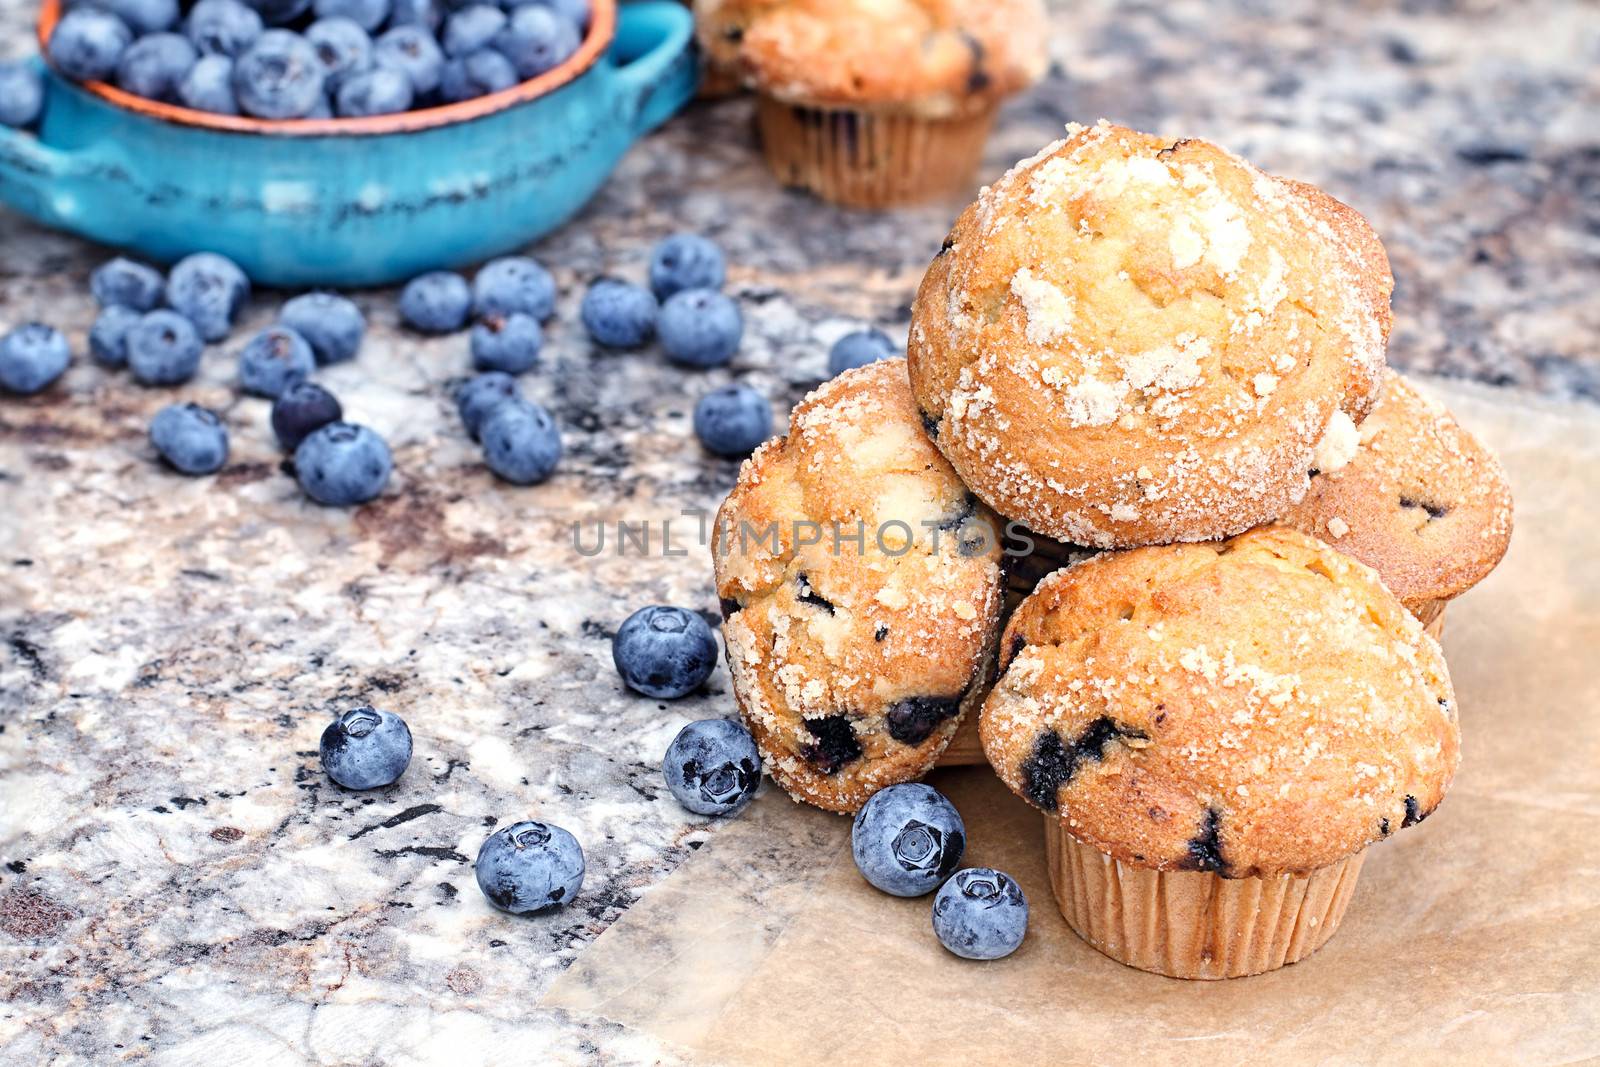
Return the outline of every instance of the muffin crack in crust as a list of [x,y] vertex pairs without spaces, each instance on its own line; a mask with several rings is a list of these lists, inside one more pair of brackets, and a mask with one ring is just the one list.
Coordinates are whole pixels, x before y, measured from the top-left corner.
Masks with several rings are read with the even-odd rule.
[[1000,677],[984,705],[979,729],[988,759],[1015,793],[1057,818],[1075,838],[1123,861],[1158,870],[1205,870],[1231,878],[1301,873],[1338,862],[1435,809],[1454,772],[1459,744],[1454,697],[1439,647],[1368,568],[1297,531],[1271,526],[1219,543],[1154,547],[1100,555],[1053,574],[1014,613],[1001,644]]
[[793,796],[832,810],[853,811],[879,788],[920,776],[939,758],[968,706],[981,698],[998,630],[1002,580],[998,521],[963,485],[924,434],[910,391],[904,361],[888,360],[848,372],[823,385],[794,409],[788,436],[765,443],[742,468],[738,484],[718,512],[712,553],[736,698],[774,778]]
[[918,289],[909,349],[913,390],[938,446],[981,499],[1007,517],[1060,540],[1101,547],[1213,539],[1271,520],[1304,494],[1313,457],[1331,425],[1341,434],[1369,411],[1383,366],[1392,282],[1381,245],[1358,214],[1311,186],[1272,177],[1203,140],[1165,141],[1104,123],[1080,129],[1016,165],[964,212]]

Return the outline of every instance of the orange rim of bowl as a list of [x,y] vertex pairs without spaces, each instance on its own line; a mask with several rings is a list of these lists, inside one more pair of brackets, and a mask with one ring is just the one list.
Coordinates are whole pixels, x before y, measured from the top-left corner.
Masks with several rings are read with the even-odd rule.
[[[504,90],[465,101],[411,111],[364,117],[273,120],[213,113],[141,97],[103,81],[71,82],[81,89],[127,111],[174,124],[226,132],[284,136],[367,135],[410,132],[454,124],[480,118],[537,98],[570,82],[590,68],[613,41],[616,27],[617,0],[593,0],[589,28],[578,50],[563,63],[535,77]],[[37,28],[41,54],[48,56],[48,40],[60,18],[62,0],[43,0]]]

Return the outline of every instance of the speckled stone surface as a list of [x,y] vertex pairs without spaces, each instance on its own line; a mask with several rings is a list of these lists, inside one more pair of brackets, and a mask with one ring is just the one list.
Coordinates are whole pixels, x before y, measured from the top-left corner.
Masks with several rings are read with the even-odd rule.
[[[236,394],[233,356],[251,330],[270,320],[283,294],[259,293],[235,338],[208,351],[201,379],[178,390],[144,390],[82,357],[93,311],[85,279],[106,252],[0,211],[0,328],[37,317],[67,329],[79,356],[61,384],[37,399],[0,398],[0,1058],[7,1062],[676,1063],[670,1051],[607,1022],[538,1007],[542,991],[604,928],[717,829],[672,803],[656,770],[661,751],[684,721],[733,710],[721,667],[704,692],[669,705],[624,693],[610,664],[609,636],[632,609],[656,601],[714,610],[709,564],[688,510],[714,508],[737,472],[694,444],[688,416],[699,393],[734,378],[768,391],[779,417],[822,375],[828,343],[866,321],[904,335],[910,296],[959,203],[872,217],[833,209],[776,188],[755,155],[746,100],[697,107],[637,147],[582,217],[534,248],[564,289],[541,370],[525,386],[562,424],[568,455],[553,482],[525,490],[495,483],[462,433],[447,396],[467,368],[466,335],[424,340],[398,329],[391,292],[356,294],[372,323],[360,360],[318,376],[394,447],[397,472],[383,499],[354,513],[312,507],[279,469],[263,402]],[[1139,127],[1216,139],[1272,170],[1317,182],[1367,213],[1387,242],[1398,279],[1394,364],[1600,401],[1600,269],[1600,17],[1592,4],[1415,4],[1334,11],[1322,4],[1070,4],[1057,9],[1052,77],[1007,111],[985,163],[990,175],[1054,137],[1064,122],[1104,116]],[[654,349],[618,355],[590,349],[576,320],[583,284],[602,271],[642,279],[650,242],[677,228],[701,229],[723,244],[747,323],[745,347],[729,369],[695,375],[668,365]],[[565,825],[586,845],[590,874],[577,904],[556,915],[517,919],[490,910],[472,882],[471,857],[492,826],[532,815]],[[361,700],[405,714],[416,737],[416,759],[397,785],[362,796],[341,791],[321,775],[314,749],[329,716]],[[150,415],[176,398],[223,409],[234,449],[220,476],[190,481],[160,469],[143,435]],[[579,553],[571,526],[654,519],[649,554]],[[28,4],[0,0],[7,54],[27,45]],[[659,522],[674,516],[672,553],[663,553]],[[796,863],[779,845],[750,862]]]

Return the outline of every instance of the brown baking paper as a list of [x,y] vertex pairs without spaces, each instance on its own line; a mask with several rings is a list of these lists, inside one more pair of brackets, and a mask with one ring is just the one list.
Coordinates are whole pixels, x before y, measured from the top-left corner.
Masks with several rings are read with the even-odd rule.
[[1600,595],[1596,502],[1600,500],[1600,418],[1593,412],[1466,387],[1429,388],[1502,456],[1517,494],[1516,533],[1502,568],[1450,608],[1444,638],[1461,708],[1465,760],[1445,803],[1430,820],[1372,848],[1341,930],[1310,959],[1264,976],[1217,982],[1185,982],[1132,970],[1103,957],[1071,933],[1056,908],[1045,875],[1040,816],[1010,795],[985,767],[941,770],[930,779],[962,810],[971,842],[963,865],[995,865],[1018,878],[1032,907],[1028,938],[1013,957],[987,964],[945,954],[930,931],[930,898],[903,901],[870,889],[849,857],[849,821],[793,804],[774,788],[595,942],[551,990],[545,1004],[605,1017],[650,1034],[689,1058],[734,1064],[885,1063],[1240,1063],[1279,1057],[1291,1063],[1566,1063],[1600,1056]]

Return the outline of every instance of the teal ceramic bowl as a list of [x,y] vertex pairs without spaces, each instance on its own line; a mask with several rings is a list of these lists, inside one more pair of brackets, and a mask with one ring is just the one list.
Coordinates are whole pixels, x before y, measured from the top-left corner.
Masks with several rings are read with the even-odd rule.
[[[284,287],[358,287],[394,283],[430,269],[462,266],[521,247],[565,222],[591,198],[635,139],[672,116],[696,91],[697,69],[692,50],[692,18],[685,6],[664,0],[616,6],[615,0],[596,0],[591,26],[580,51],[561,67],[503,92],[453,105],[373,118],[273,122],[205,113],[136,97],[104,84],[77,85],[45,68],[46,100],[37,135],[0,126],[0,200],[46,224],[165,263],[201,249],[232,257],[259,284]],[[48,0],[40,19],[41,39],[54,25],[58,0]]]

